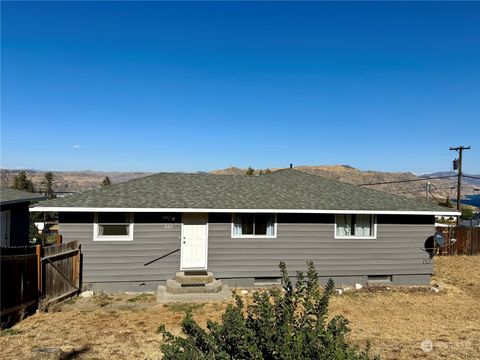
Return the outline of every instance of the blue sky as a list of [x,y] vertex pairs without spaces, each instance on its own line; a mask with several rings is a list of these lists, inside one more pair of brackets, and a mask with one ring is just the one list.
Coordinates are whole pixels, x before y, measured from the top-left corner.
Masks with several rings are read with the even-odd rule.
[[447,149],[451,146],[471,145],[473,149],[465,153],[464,169],[470,173],[480,173],[480,3],[419,2],[405,3],[244,2],[180,3],[154,2],[2,2],[1,25],[1,166],[61,170],[177,171],[208,170],[231,166],[263,168],[297,165],[348,164],[362,169],[423,172],[450,170],[454,154]]

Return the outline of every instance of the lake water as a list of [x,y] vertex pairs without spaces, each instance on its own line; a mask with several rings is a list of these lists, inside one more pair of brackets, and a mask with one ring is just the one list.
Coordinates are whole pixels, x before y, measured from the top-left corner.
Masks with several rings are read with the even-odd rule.
[[476,207],[480,207],[480,195],[466,195],[462,201],[462,205],[463,204],[471,205]]

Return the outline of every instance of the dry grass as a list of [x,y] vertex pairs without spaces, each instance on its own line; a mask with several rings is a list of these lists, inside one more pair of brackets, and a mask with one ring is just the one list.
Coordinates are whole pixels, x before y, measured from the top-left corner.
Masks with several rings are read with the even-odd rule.
[[[378,291],[365,291],[335,296],[331,304],[331,315],[342,314],[350,320],[352,331],[350,341],[362,346],[371,341],[373,353],[380,354],[383,359],[413,359],[417,358],[432,359],[480,359],[480,256],[467,257],[435,258],[436,275],[432,281],[444,289],[437,294],[424,288],[400,288]],[[190,308],[201,323],[205,323],[206,318],[219,320],[227,303],[189,304],[175,304],[167,305],[157,304],[151,295],[101,295],[93,298],[67,302],[61,308],[49,313],[39,313],[26,319],[9,330],[0,334],[1,359],[159,359],[161,355],[159,349],[162,339],[156,332],[160,324],[165,324],[168,330],[180,334],[179,324],[185,309]],[[419,344],[426,339],[433,341],[433,350],[428,353],[422,351]]]
[[[438,285],[442,290],[437,294],[430,291],[409,291],[403,289],[378,293],[373,296],[367,293],[362,293],[335,297],[331,305],[331,314],[342,314],[350,320],[352,329],[351,340],[360,345],[371,342],[373,351],[381,355],[382,359],[412,359],[419,358],[438,359],[442,358],[455,359],[480,359],[480,256],[462,257],[435,258],[435,275],[431,283]],[[427,339],[433,341],[433,350],[428,353],[423,352],[420,347],[422,341]]]

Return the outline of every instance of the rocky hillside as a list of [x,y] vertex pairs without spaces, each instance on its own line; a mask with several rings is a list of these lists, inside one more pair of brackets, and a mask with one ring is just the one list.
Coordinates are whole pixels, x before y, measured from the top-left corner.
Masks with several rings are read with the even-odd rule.
[[[443,202],[447,197],[454,198],[456,195],[456,189],[457,179],[455,173],[444,173],[426,174],[421,177],[409,172],[391,172],[363,171],[347,165],[326,165],[322,166],[295,166],[294,169],[341,181],[358,185],[365,184],[396,182],[392,184],[365,185],[366,187],[406,197],[425,200],[426,194],[426,184],[428,180],[431,183],[428,195],[428,200],[433,201],[437,200]],[[463,195],[479,193],[473,189],[479,188],[476,180],[472,179],[463,179]],[[212,173],[219,174],[229,174],[234,175],[246,173],[247,169],[232,167],[230,168],[212,171]],[[445,178],[426,180],[421,180],[424,177],[440,177],[453,176],[449,178]],[[263,173],[268,169],[257,169],[256,173]],[[271,167],[270,171],[279,170]],[[410,182],[409,180],[419,180]],[[398,183],[397,181],[407,181]]]
[[[359,185],[366,184],[414,180],[421,179],[414,174],[407,172],[391,172],[363,171],[347,165],[326,165],[324,166],[296,166],[295,169],[340,181]],[[54,172],[55,178],[56,190],[60,192],[77,192],[99,187],[103,179],[108,176],[114,184],[153,174],[149,172],[111,172],[77,171],[75,172]],[[404,182],[389,184],[369,185],[370,188],[412,198],[425,199],[426,192],[425,188],[427,180]],[[429,201],[444,201],[446,197],[454,198],[456,194],[456,176],[451,178],[431,179],[431,190],[428,194]],[[41,190],[43,187],[42,183],[44,171],[27,170],[27,174],[37,189]],[[1,172],[1,186],[10,186],[13,182],[14,177],[18,174],[18,170],[3,170]],[[476,179],[464,179],[463,195],[479,193],[473,189],[480,187]],[[244,175],[248,169],[233,167],[229,168],[216,170],[210,172],[215,174],[236,175]],[[425,177],[448,176],[455,176],[455,173],[437,173],[424,175]],[[278,170],[274,168],[269,169],[256,169],[255,174]]]

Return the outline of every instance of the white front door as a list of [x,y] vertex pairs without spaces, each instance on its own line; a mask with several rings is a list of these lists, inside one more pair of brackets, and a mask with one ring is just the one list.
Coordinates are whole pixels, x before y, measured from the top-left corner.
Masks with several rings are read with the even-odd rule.
[[208,214],[198,213],[194,213],[190,214],[183,214],[182,219],[181,260],[181,270],[203,270],[207,269],[208,237]]

